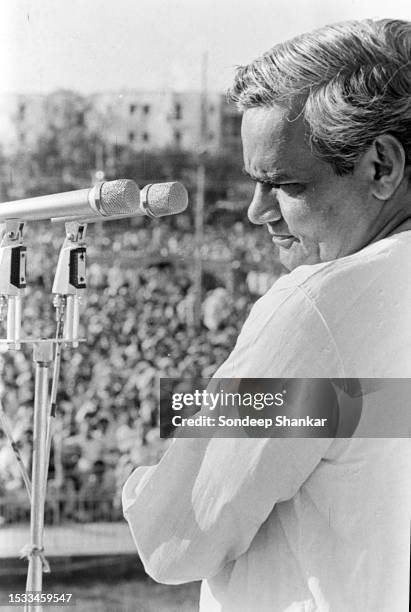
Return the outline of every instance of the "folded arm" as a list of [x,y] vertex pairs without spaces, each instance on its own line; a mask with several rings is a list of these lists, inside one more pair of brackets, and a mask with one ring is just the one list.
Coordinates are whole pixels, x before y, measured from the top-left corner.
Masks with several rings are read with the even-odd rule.
[[276,503],[292,498],[321,460],[332,441],[328,439],[188,439],[175,441],[157,466],[137,469],[128,479],[123,492],[123,507],[139,553],[148,574],[159,582],[175,584],[212,577],[227,563],[237,558],[246,551],[258,530]]

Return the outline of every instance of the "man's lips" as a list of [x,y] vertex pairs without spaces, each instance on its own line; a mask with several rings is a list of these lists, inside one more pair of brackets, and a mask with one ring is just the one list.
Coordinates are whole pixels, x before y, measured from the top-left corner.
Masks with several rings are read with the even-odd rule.
[[273,243],[279,246],[286,248],[288,248],[297,240],[296,237],[288,234],[277,234],[269,230],[270,235]]

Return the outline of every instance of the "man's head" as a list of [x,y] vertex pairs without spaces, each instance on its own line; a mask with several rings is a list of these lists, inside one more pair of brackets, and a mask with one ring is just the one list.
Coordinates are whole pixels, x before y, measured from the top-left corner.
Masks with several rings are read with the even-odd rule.
[[328,261],[357,251],[370,243],[394,232],[411,214],[411,204],[409,183],[411,156],[411,23],[385,20],[376,22],[367,20],[329,26],[278,45],[249,65],[238,70],[230,96],[244,112],[242,129],[245,169],[257,182],[255,195],[249,210],[249,218],[255,223],[267,223],[270,233],[282,237],[272,239],[280,248],[281,261],[291,269],[301,264]]

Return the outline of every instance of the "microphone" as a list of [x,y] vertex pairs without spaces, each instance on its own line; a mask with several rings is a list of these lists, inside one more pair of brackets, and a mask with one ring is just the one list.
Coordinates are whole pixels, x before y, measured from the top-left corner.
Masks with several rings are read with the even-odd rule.
[[97,219],[117,215],[138,213],[140,202],[139,196],[140,192],[139,188],[134,181],[126,179],[98,182],[94,187],[78,190],[24,199],[0,204],[0,221],[12,219],[33,220],[51,219],[56,217],[96,215]]
[[139,216],[148,216],[151,218],[158,218],[164,216],[178,214],[182,212],[187,208],[188,202],[188,192],[182,183],[178,182],[170,182],[166,183],[159,183],[149,184],[142,188],[139,195],[139,202],[137,208],[130,212],[103,217],[95,212],[87,214],[86,216],[72,215],[65,217],[52,218],[53,223],[60,222],[75,221],[85,223],[90,223],[105,220],[115,220]]
[[188,192],[180,182],[159,183],[146,185],[141,191],[133,180],[125,179],[118,180],[101,182],[90,188],[18,200],[6,203],[0,203],[0,221],[16,219],[27,220],[37,220],[50,219],[54,222],[79,220],[85,223],[98,221],[108,218],[112,220],[137,216],[147,216],[154,218],[180,213],[186,209],[188,204]]
[[140,207],[149,217],[156,218],[168,215],[177,214],[184,211],[187,207],[188,203],[188,192],[182,183],[178,182],[169,182],[167,183],[158,183],[146,185],[140,192]]

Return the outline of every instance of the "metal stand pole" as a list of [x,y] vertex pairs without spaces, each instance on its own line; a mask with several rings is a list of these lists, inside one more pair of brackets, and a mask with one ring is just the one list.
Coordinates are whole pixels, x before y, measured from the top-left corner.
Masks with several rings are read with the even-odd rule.
[[204,53],[202,58],[201,77],[201,107],[200,130],[200,151],[199,149],[196,183],[197,188],[195,212],[195,238],[194,267],[194,280],[193,284],[194,292],[193,321],[195,329],[200,330],[201,326],[202,318],[203,280],[203,268],[202,249],[204,241],[204,211],[205,199],[206,177],[205,158],[207,151],[208,136],[207,90],[208,54]]
[[197,190],[195,214],[195,234],[194,267],[194,277],[193,282],[194,294],[193,317],[193,322],[195,329],[199,330],[201,328],[202,314],[202,307],[203,291],[202,287],[203,281],[203,258],[202,249],[204,241],[204,221],[205,175],[205,164],[201,162],[197,169]]
[[[47,421],[49,405],[48,393],[49,379],[49,369],[53,354],[53,344],[51,340],[34,344],[33,358],[36,364],[35,379],[34,421],[33,436],[32,492],[32,499],[30,523],[30,546],[28,552],[29,565],[28,570],[26,591],[42,592],[42,578],[43,570],[47,569],[47,563],[44,557],[43,541],[45,496],[45,480],[48,476],[45,472],[47,447]],[[42,612],[44,606],[36,604],[26,604],[25,611]]]
[[[6,340],[0,339],[0,344],[6,344],[8,348],[19,349],[22,344],[34,344],[33,359],[35,363],[35,391],[34,404],[32,478],[30,482],[23,464],[21,466],[29,497],[31,491],[30,534],[30,543],[21,551],[21,558],[26,557],[28,561],[26,592],[41,594],[43,573],[49,573],[50,569],[44,554],[43,540],[47,477],[52,434],[51,425],[55,413],[62,340],[76,348],[81,341],[78,337],[79,321],[79,299],[86,287],[86,255],[85,236],[87,224],[74,221],[66,222],[66,238],[60,253],[53,290],[56,295],[55,302],[57,321],[56,340],[27,338],[21,338],[21,297],[26,286],[26,248],[22,243],[24,222],[18,219],[12,219],[0,224],[0,321],[4,320],[6,312],[7,336]],[[53,356],[53,344],[56,344],[55,364],[51,394],[49,399],[49,371]],[[25,603],[24,612],[43,612],[43,606],[37,602]],[[2,421],[6,421],[0,403],[0,416]],[[9,439],[13,445],[12,435],[8,435]]]

